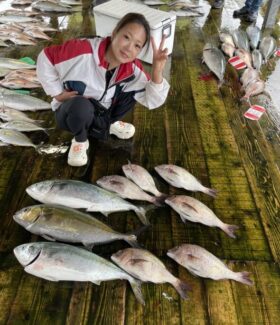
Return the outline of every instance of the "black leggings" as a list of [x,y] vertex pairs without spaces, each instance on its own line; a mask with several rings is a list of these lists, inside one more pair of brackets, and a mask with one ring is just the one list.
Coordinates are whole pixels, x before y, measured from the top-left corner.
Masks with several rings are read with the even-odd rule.
[[[58,109],[55,112],[56,121],[59,128],[69,131],[73,134],[77,142],[82,142],[86,141],[89,135],[90,128],[93,122],[94,116],[94,104],[88,99],[82,96],[76,96],[62,103]],[[111,120],[110,122],[112,123],[118,120],[128,112],[129,110],[133,108],[134,104],[132,105],[119,105],[112,109]]]

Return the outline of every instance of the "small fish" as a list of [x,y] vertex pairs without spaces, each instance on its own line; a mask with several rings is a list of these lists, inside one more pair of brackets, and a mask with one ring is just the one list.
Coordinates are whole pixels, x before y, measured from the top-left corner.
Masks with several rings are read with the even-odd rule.
[[203,186],[197,178],[196,178],[186,170],[184,168],[174,165],[168,164],[170,165],[164,164],[155,167],[156,172],[166,181],[171,185],[178,188],[183,188],[190,191],[195,191],[193,192],[199,191],[214,197],[217,195],[217,191],[213,189]]
[[165,198],[167,195],[160,192],[157,189],[153,178],[146,169],[141,166],[134,164],[128,163],[130,164],[124,165],[123,164],[122,169],[126,177],[131,180],[137,185],[145,191],[151,193],[156,196],[159,197]]
[[263,92],[265,87],[265,83],[263,80],[257,79],[259,80],[254,80],[250,83],[247,86],[245,90],[245,95],[241,98],[249,101],[249,97],[257,95]]
[[189,196],[177,195],[168,197],[165,201],[165,203],[172,207],[180,216],[183,222],[189,221],[199,223],[212,227],[217,227],[224,231],[228,236],[232,238],[236,238],[234,231],[238,229],[238,226],[226,224],[221,221],[214,213],[214,212],[201,202],[196,199]]
[[243,89],[247,89],[245,88],[253,81],[259,80],[259,73],[256,69],[250,68],[246,68],[243,73],[240,79],[240,80],[243,85]]
[[248,37],[245,31],[244,31],[240,29],[237,29],[233,31],[231,35],[232,35],[233,40],[235,44],[236,48],[246,50],[244,51],[250,52],[250,49]]
[[105,176],[97,180],[96,183],[103,188],[109,191],[117,193],[120,197],[135,200],[147,201],[154,204],[158,206],[161,206],[161,202],[160,204],[161,199],[157,197],[154,197],[146,193],[138,186],[125,177],[117,175],[112,175],[108,176]]
[[181,245],[171,249],[167,253],[167,255],[174,260],[179,264],[188,269],[192,274],[205,278],[209,278],[215,280],[231,279],[248,285],[252,285],[253,283],[249,278],[249,272],[235,272],[231,270],[219,259],[214,255],[205,249],[197,245],[185,244]]
[[148,251],[143,249],[135,248],[126,248],[128,249],[121,250],[111,256],[111,259],[121,268],[130,274],[134,277],[144,282],[161,283],[170,283],[174,287],[181,297],[183,299],[187,299],[187,294],[190,289],[189,285],[173,275],[167,270],[165,266],[158,258]]
[[122,270],[111,262],[82,248],[60,243],[46,242],[35,242],[31,243],[23,244],[14,248],[14,255],[27,273],[51,281],[89,281],[97,285],[99,285],[101,281],[106,281],[120,279],[128,280],[137,299],[140,303],[144,304],[144,301],[141,290],[141,282]]

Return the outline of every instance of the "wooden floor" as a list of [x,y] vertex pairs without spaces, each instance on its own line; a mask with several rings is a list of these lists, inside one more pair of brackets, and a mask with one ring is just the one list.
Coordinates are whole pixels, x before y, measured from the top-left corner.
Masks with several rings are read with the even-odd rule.
[[[169,76],[171,87],[167,102],[159,109],[150,112],[139,105],[127,119],[137,127],[133,140],[123,141],[112,138],[107,143],[94,141],[91,145],[90,163],[87,168],[72,168],[66,165],[66,156],[41,156],[31,148],[9,147],[0,147],[0,317],[0,324],[16,325],[21,324],[47,325],[70,324],[146,324],[156,325],[199,324],[271,324],[276,325],[280,323],[280,175],[279,171],[280,161],[279,132],[270,120],[269,113],[264,115],[259,122],[247,120],[242,116],[248,106],[239,102],[241,95],[238,73],[227,67],[225,84],[219,89],[216,80],[204,81],[198,77],[207,70],[201,62],[202,48],[209,37],[218,40],[218,29],[219,13],[211,12],[203,29],[193,28],[190,22],[177,24],[173,54],[171,58]],[[89,283],[60,282],[54,283],[26,274],[13,255],[13,248],[21,244],[44,239],[31,234],[13,221],[12,216],[17,210],[36,203],[25,193],[25,188],[32,183],[48,179],[77,179],[93,183],[102,175],[121,174],[121,168],[128,160],[141,165],[149,170],[155,178],[159,189],[164,192],[192,195],[214,210],[218,217],[225,222],[240,226],[237,239],[232,239],[220,230],[193,223],[183,224],[177,214],[166,207],[152,211],[149,216],[152,226],[139,236],[139,242],[162,260],[173,274],[190,283],[193,289],[189,300],[183,301],[169,284],[143,284],[143,292],[146,303],[145,308],[136,301],[128,282],[120,280],[105,282],[99,286]],[[255,284],[251,287],[232,281],[216,281],[195,277],[167,257],[166,250],[183,243],[199,244],[223,260],[235,271],[247,270]],[[154,165],[172,163],[186,168],[206,185],[218,190],[218,197],[214,199],[203,194],[191,193],[170,187],[159,178],[154,171]],[[83,16],[77,14],[70,16],[68,28],[55,36],[55,43],[71,37],[90,35],[93,25],[93,20],[88,11],[83,11]],[[135,230],[141,226],[134,212],[111,214],[107,220],[100,213],[95,216],[108,223],[115,229],[123,232]],[[49,43],[43,42],[37,47],[28,48],[17,47],[7,51],[0,50],[1,55],[17,57],[29,56],[35,59],[40,49]],[[70,135],[53,129],[49,138],[32,134],[33,141],[37,143],[43,140],[56,145],[71,139]],[[121,241],[93,248],[93,252],[107,258],[116,251],[128,246]],[[46,120],[47,127],[55,126],[52,112],[31,113],[36,118]],[[55,25],[57,21],[54,16],[51,21]]]

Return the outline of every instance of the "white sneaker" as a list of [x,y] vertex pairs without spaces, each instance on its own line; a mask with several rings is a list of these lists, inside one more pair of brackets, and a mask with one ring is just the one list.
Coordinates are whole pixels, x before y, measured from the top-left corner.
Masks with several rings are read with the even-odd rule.
[[121,139],[127,139],[132,138],[135,132],[135,128],[132,124],[120,121],[117,121],[110,125],[110,128],[109,133],[114,135]]
[[84,142],[76,142],[75,137],[74,139],[73,137],[72,142],[68,155],[68,164],[71,166],[75,167],[79,167],[87,164],[88,159],[87,152],[87,151],[89,147],[89,141],[87,140]]

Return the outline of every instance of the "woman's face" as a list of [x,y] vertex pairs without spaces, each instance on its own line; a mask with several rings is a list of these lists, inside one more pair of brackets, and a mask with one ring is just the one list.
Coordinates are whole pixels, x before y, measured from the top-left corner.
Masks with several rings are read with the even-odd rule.
[[146,41],[146,33],[144,28],[142,25],[135,23],[131,23],[126,25],[117,32],[113,32],[111,46],[111,50],[114,57],[114,60],[120,64],[130,62],[134,60],[140,52],[144,45]]

